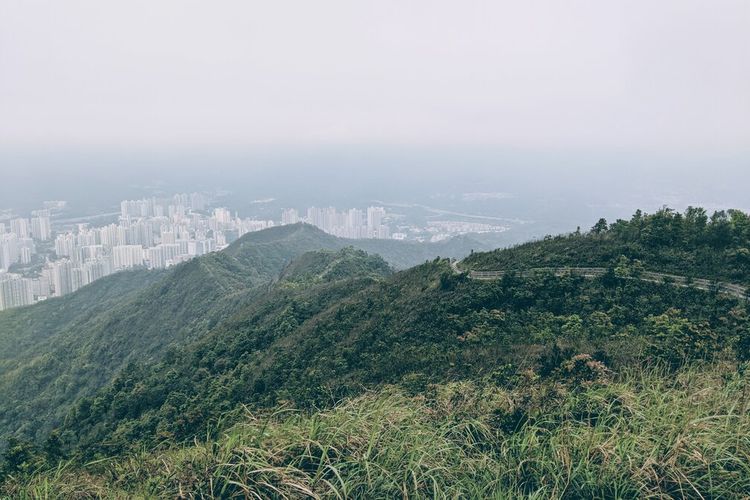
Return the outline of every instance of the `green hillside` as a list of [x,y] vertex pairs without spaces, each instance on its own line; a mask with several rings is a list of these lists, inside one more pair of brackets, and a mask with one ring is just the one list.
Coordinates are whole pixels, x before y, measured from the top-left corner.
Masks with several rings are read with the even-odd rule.
[[375,278],[388,275],[393,272],[389,265],[378,255],[369,255],[363,251],[349,247],[336,252],[332,251],[325,251],[307,252],[291,262],[284,268],[279,277],[283,285],[290,285],[307,286],[311,284],[318,284],[350,279],[354,277],[360,279],[368,277]]
[[335,281],[319,280],[321,261],[332,258],[338,267],[346,254],[307,254],[287,268],[296,276],[293,287],[283,281],[196,342],[174,353],[156,366],[131,366],[108,388],[95,397],[81,401],[62,428],[71,444],[91,454],[119,453],[134,446],[194,438],[242,404],[264,409],[286,401],[303,408],[321,407],[384,384],[398,384],[417,392],[430,384],[466,379],[511,379],[527,369],[545,377],[575,354],[586,354],[615,370],[646,362],[676,368],[692,361],[735,360],[739,341],[748,329],[745,301],[692,289],[618,278],[614,273],[595,279],[546,275],[523,279],[510,276],[500,281],[480,282],[453,273],[447,260],[437,260],[391,276],[377,279],[358,262],[345,267],[361,271]]
[[[70,404],[80,397],[88,394],[110,381],[111,377],[131,361],[143,362],[159,359],[170,345],[184,342],[206,331],[237,303],[244,301],[254,284],[230,258],[217,254],[179,266],[139,292],[115,298],[108,308],[90,313],[84,310],[77,312],[79,319],[33,344],[23,352],[4,362],[0,377],[0,430],[37,438],[41,437],[65,415]],[[12,334],[14,338],[23,339],[25,330],[21,329]],[[46,311],[32,311],[28,312],[43,315]]]
[[521,269],[535,267],[579,266],[614,266],[621,256],[640,261],[649,270],[705,278],[726,280],[741,284],[750,284],[750,216],[738,210],[716,212],[710,216],[702,208],[689,208],[683,214],[666,208],[653,214],[644,214],[639,211],[629,220],[619,220],[611,224],[602,219],[587,234],[573,233],[519,245],[513,248],[484,253],[475,253],[462,262],[462,268],[480,270]]
[[112,308],[163,277],[163,272],[134,271],[117,273],[99,280],[81,289],[76,293],[59,298],[52,298],[33,306],[19,308],[0,312],[0,370],[15,359],[37,349],[38,343],[69,329],[83,328],[86,320]]
[[[308,251],[323,249],[336,250],[351,246],[380,256],[396,269],[406,269],[437,257],[462,258],[475,250],[488,249],[487,244],[466,236],[461,236],[435,243],[422,243],[411,241],[368,239],[349,240],[329,235],[310,225],[300,223],[291,225],[277,227],[254,233],[249,233],[228,247],[224,252],[240,261],[244,265],[254,268],[266,267],[271,263],[275,269],[287,263],[289,259],[289,248],[295,248],[294,255],[299,255]],[[262,259],[263,263],[257,262],[258,258]]]
[[336,238],[308,225],[298,224],[247,234],[223,251],[200,257],[164,272],[138,272],[118,273],[68,296],[25,308],[0,313],[0,437],[10,433],[39,440],[62,420],[73,402],[110,382],[117,373],[132,362],[147,364],[157,361],[170,349],[184,344],[203,335],[248,303],[296,257],[308,251],[318,249],[342,249],[353,243],[377,250],[398,266],[406,262],[423,262],[424,254],[439,248],[401,242],[353,241]]
[[[593,230],[468,257],[461,264],[464,269],[518,269],[563,266],[602,266],[610,270],[597,278],[539,273],[481,282],[455,271],[447,259],[435,259],[397,273],[383,260],[305,226],[291,226],[247,236],[220,254],[190,262],[134,297],[133,308],[147,312],[178,341],[158,355],[127,340],[113,351],[140,349],[141,356],[124,359],[111,381],[77,396],[56,415],[58,428],[37,446],[12,441],[0,469],[8,496],[35,495],[49,487],[68,495],[137,496],[379,497],[688,498],[739,497],[749,489],[750,302],[715,291],[630,279],[615,270],[625,262],[661,272],[747,283],[747,268],[740,263],[748,242],[745,213],[707,217],[703,226],[701,210],[679,214],[666,210],[612,225],[598,224]],[[148,332],[147,320],[114,311],[113,325],[126,322]],[[95,337],[98,353],[112,344],[103,337]],[[220,299],[206,300],[206,289]],[[302,251],[317,244],[321,251]]]

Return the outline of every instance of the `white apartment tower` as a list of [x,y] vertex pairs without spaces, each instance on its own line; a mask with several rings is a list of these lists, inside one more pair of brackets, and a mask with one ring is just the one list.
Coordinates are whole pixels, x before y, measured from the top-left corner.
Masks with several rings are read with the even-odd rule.
[[49,216],[40,216],[31,219],[31,233],[34,238],[41,241],[46,241],[51,239],[52,232],[51,231],[51,225]]
[[139,245],[121,245],[119,246],[113,247],[112,252],[113,264],[114,270],[121,270],[143,265],[143,248]]
[[73,284],[73,266],[70,260],[66,259],[51,264],[51,279],[55,297],[60,297],[72,292],[75,291]]
[[23,278],[17,275],[0,274],[0,310],[1,310],[33,304],[34,298],[32,280]]
[[298,211],[295,209],[284,209],[282,212],[282,225],[294,224],[299,222],[300,219]]
[[28,219],[19,218],[17,219],[13,219],[10,224],[11,232],[15,234],[19,238],[27,238],[31,236],[30,225]]

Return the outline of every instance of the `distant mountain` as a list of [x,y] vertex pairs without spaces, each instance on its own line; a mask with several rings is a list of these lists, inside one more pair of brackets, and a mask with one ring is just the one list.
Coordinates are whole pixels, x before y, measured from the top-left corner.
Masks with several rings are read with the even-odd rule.
[[[363,250],[371,254],[379,255],[396,269],[406,269],[437,257],[460,258],[467,256],[473,251],[491,250],[495,247],[480,237],[463,235],[437,242],[424,242],[372,239],[342,239],[328,234],[308,224],[298,223],[246,234],[223,251],[244,263],[252,264],[261,248],[265,259],[273,260],[276,253],[270,250],[275,246],[293,246],[299,251],[297,255],[314,249],[339,249],[350,246]],[[288,254],[283,250],[277,257],[282,260]]]
[[123,368],[132,362],[149,363],[157,361],[172,347],[179,346],[204,335],[223,320],[264,292],[267,284],[275,279],[292,260],[310,250],[326,249],[337,250],[351,245],[378,253],[395,266],[411,265],[433,257],[432,252],[460,252],[466,243],[425,244],[372,240],[345,240],[331,236],[310,225],[296,224],[247,234],[223,251],[200,257],[163,272],[135,272],[119,273],[96,282],[68,296],[25,308],[0,313],[0,436],[10,433],[33,437],[43,436],[62,419],[74,401],[93,392],[109,382]]

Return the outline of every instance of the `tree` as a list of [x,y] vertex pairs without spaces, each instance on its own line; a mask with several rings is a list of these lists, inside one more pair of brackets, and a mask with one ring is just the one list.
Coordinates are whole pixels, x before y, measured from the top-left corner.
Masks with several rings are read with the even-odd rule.
[[629,258],[623,255],[621,255],[618,259],[616,264],[614,268],[614,275],[619,278],[626,278],[630,276],[630,268],[631,264]]
[[717,248],[723,248],[729,246],[732,241],[732,227],[726,212],[724,210],[715,212],[711,217],[710,221],[709,240],[712,245]]
[[705,360],[710,359],[719,352],[721,347],[718,336],[706,322],[694,323],[680,315],[680,310],[670,309],[663,314],[646,318],[646,326],[645,330],[649,344],[648,352],[654,358],[666,363],[670,368],[675,369],[692,360]]
[[48,464],[53,465],[60,461],[65,456],[64,449],[64,444],[57,431],[52,431],[45,441],[42,450]]
[[583,340],[584,334],[583,322],[579,315],[574,314],[567,317],[561,328],[561,332],[565,340],[572,342],[579,342]]
[[14,437],[8,439],[6,451],[2,454],[2,463],[0,463],[0,478],[7,475],[20,474],[27,474],[31,472],[40,465],[41,460],[32,444]]
[[591,232],[596,235],[600,235],[607,232],[608,228],[608,224],[605,218],[600,218],[598,222],[592,227]]
[[631,260],[625,256],[620,256],[614,268],[614,274],[620,278],[625,278],[632,277],[637,278],[641,276],[645,269],[642,262],[639,259]]

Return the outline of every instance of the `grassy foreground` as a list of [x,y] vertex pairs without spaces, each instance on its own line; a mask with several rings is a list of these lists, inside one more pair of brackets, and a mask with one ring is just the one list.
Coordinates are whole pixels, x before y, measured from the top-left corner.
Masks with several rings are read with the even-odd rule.
[[343,402],[334,408],[310,415],[287,409],[263,415],[248,414],[246,421],[228,430],[218,442],[200,443],[80,466],[69,463],[7,481],[0,494],[13,498],[116,498],[161,497],[340,498],[363,497],[390,498],[746,498],[750,489],[750,415],[746,399],[750,397],[742,379],[730,369],[692,367],[670,374],[655,369],[630,371],[614,375],[600,369],[596,362],[582,358],[570,365],[566,376],[542,383],[531,374],[516,381],[512,389],[463,382],[434,387],[426,395],[410,396],[393,387]]

